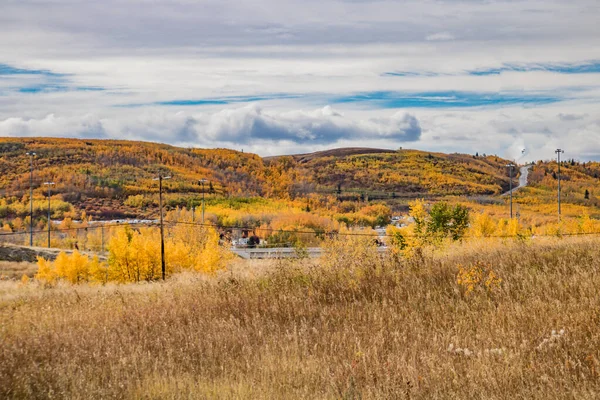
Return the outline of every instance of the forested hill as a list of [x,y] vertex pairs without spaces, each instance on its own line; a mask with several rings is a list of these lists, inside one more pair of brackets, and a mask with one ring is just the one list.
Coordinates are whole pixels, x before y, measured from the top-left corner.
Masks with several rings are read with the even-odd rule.
[[173,177],[164,187],[167,193],[186,195],[202,192],[198,180],[204,178],[210,182],[205,185],[205,192],[226,196],[258,196],[280,198],[301,196],[307,193],[384,193],[396,196],[426,194],[499,194],[509,185],[505,165],[507,161],[495,156],[479,157],[468,155],[431,153],[413,150],[339,149],[306,155],[263,158],[256,155],[225,149],[180,148],[163,144],[130,141],[41,138],[0,138],[0,195],[5,198],[28,195],[30,159],[25,153],[34,151],[34,187],[36,196],[43,196],[45,188],[42,182],[51,181],[56,183],[52,190],[63,195],[64,200],[81,208],[90,208],[90,203],[97,203],[102,200],[105,206],[123,202],[133,196],[157,193],[157,183],[152,179],[159,173]]
[[[409,194],[455,195],[498,194],[506,190],[510,184],[505,166],[509,161],[495,156],[477,156],[461,154],[453,154],[433,153],[414,150],[392,150],[361,148],[343,148],[308,154],[304,154],[292,156],[295,171],[302,178],[298,181],[315,190],[328,189],[371,192],[380,196],[391,195],[403,196]],[[285,157],[273,157],[271,162],[281,162]]]

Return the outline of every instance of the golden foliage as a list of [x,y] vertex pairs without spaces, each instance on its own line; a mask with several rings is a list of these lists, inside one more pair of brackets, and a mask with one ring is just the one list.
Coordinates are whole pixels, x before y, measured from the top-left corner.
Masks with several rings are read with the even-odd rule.
[[[69,255],[62,251],[53,263],[39,257],[36,279],[50,285],[61,279],[73,284],[85,282],[105,283],[109,281],[124,283],[159,280],[162,275],[160,244],[160,230],[155,227],[145,227],[134,229],[128,226],[115,229],[109,243],[109,253],[108,262],[100,262],[97,257],[91,258],[76,251]],[[213,275],[217,270],[224,268],[226,263],[233,255],[219,244],[219,235],[213,228],[188,225],[179,225],[169,229],[165,240],[167,275],[186,270],[193,270]]]
[[103,269],[97,255],[91,258],[75,250],[71,255],[64,252],[60,252],[55,261],[52,262],[38,256],[38,270],[35,279],[48,285],[53,285],[59,280],[63,280],[73,284],[88,282],[105,282],[100,272]]
[[[131,282],[148,281],[160,279],[162,272],[160,253],[160,229],[147,227],[136,230],[126,227],[118,231],[109,244],[109,255],[110,275],[111,279],[120,282]],[[165,254],[167,275],[185,270],[193,270],[211,274],[224,267],[227,260],[231,257],[230,253],[220,246],[218,233],[212,227],[199,227],[191,225],[179,225],[171,228],[165,240]]]
[[160,279],[161,275],[160,246],[160,233],[154,228],[143,227],[138,230],[135,230],[129,227],[125,227],[118,230],[111,238],[108,246],[109,250],[110,279],[119,282],[133,282],[148,281]]
[[326,187],[336,187],[340,182],[352,188],[374,192],[397,193],[429,193],[441,195],[472,194],[499,194],[504,186],[508,186],[508,180],[504,172],[505,161],[498,157],[477,157],[461,154],[452,154],[430,153],[413,150],[390,151],[371,154],[346,154],[341,150],[332,150],[330,155],[307,157],[297,167],[300,176],[305,177],[307,181]]
[[497,226],[495,221],[491,218],[487,212],[482,212],[475,215],[472,222],[470,231],[470,235],[474,237],[488,237],[496,235]]
[[502,281],[493,270],[489,264],[485,264],[481,262],[477,262],[469,267],[466,267],[459,265],[456,277],[456,282],[466,296],[469,295],[478,289],[482,289],[489,293],[490,293],[500,288]]
[[[0,201],[0,225],[3,233],[21,233],[29,228],[29,160],[24,150],[36,151],[33,203],[34,230],[46,230],[47,191],[40,183],[46,180],[55,180],[50,201],[51,218],[63,220],[59,227],[51,224],[50,229],[84,227],[91,216],[105,220],[136,216],[151,219],[157,215],[157,183],[151,180],[159,170],[171,174],[173,179],[165,183],[165,208],[171,210],[196,207],[195,220],[200,221],[201,186],[196,183],[200,177],[210,181],[205,187],[206,207],[205,220],[218,225],[262,228],[257,234],[266,240],[270,229],[279,230],[314,231],[314,234],[293,234],[306,245],[318,245],[320,233],[347,227],[386,226],[407,200],[421,193],[435,201],[463,204],[474,210],[468,235],[474,237],[589,234],[600,232],[600,163],[567,161],[561,164],[563,214],[560,224],[556,215],[557,163],[539,161],[530,172],[529,186],[513,193],[518,222],[508,219],[508,198],[496,196],[508,187],[505,161],[498,157],[432,153],[410,150],[370,152],[364,150],[340,149],[313,155],[279,157],[263,159],[257,155],[222,149],[187,149],[153,143],[65,139],[0,138],[0,186],[6,190]],[[86,233],[74,231],[52,234],[52,246],[96,251],[102,247],[99,229]],[[424,238],[418,224],[405,230],[405,239],[412,235]],[[415,202],[411,206],[415,219],[426,210]],[[34,245],[45,245],[45,237],[41,234],[34,238]],[[29,242],[24,234],[10,239],[21,244]],[[373,198],[385,199],[380,203],[372,202]]]
[[23,274],[21,278],[20,283],[23,287],[24,286],[30,283],[30,279],[28,275],[24,274]]
[[325,241],[323,245],[323,249],[324,253],[321,262],[323,267],[329,269],[336,269],[350,271],[359,270],[361,265],[361,260],[370,259],[374,260],[379,258],[379,254],[376,242],[377,236],[375,232],[371,231],[363,231],[352,233],[343,231],[349,235],[334,237]]

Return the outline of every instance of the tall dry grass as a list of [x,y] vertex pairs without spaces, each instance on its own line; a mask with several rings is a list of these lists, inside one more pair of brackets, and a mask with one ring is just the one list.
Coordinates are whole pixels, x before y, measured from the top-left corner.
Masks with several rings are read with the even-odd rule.
[[[593,398],[600,396],[600,248],[598,240],[567,239],[530,243],[508,242],[492,245],[488,241],[436,252],[417,252],[411,257],[381,256],[367,244],[354,241],[334,244],[322,264],[305,266],[304,261],[284,261],[253,278],[241,273],[226,273],[217,279],[208,280],[189,273],[164,283],[97,287],[64,286],[52,289],[20,288],[20,294],[5,295],[0,302],[0,398],[252,398],[438,399]],[[458,270],[477,264],[491,270],[503,280],[499,287],[477,286],[469,294],[456,281]]]
[[32,279],[37,271],[37,265],[34,263],[23,261],[19,262],[11,261],[0,261],[0,280],[10,280],[21,279],[24,274]]

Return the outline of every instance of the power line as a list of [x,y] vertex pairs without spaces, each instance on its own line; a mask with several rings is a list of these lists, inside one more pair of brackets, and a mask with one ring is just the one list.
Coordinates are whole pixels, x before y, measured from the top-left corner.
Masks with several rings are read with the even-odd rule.
[[[100,229],[110,227],[122,227],[127,225],[132,226],[147,226],[149,227],[158,226],[158,223],[155,222],[151,223],[142,223],[126,222],[121,223],[105,224],[82,227],[77,227],[57,229],[51,231],[57,233],[63,232],[67,232],[85,230],[89,230]],[[0,236],[4,236],[21,235],[30,234],[26,230],[21,232],[1,232]],[[37,230],[32,233],[37,234],[48,232],[45,230]]]
[[[247,226],[233,226],[205,223],[200,223],[185,221],[169,221],[165,220],[163,224],[172,226],[181,225],[203,227],[210,227],[216,229],[229,230],[240,229],[238,230],[260,231],[280,233],[303,234],[307,234],[324,237],[342,236],[349,237],[356,236],[354,237],[392,238],[394,235],[378,233],[379,232],[350,232],[328,231],[300,230],[283,229]],[[500,235],[478,236],[469,235],[461,236],[462,239],[510,238],[527,237],[550,237],[573,236],[591,236],[600,235],[600,232],[576,232],[574,233],[540,234],[522,234]],[[156,227],[160,225],[156,222],[147,223],[133,222],[121,222],[123,223],[101,224],[91,226],[67,228],[51,230],[55,233],[61,233],[81,231],[86,231],[105,228],[130,226],[137,227]],[[19,232],[1,232],[0,237],[20,236],[31,233],[27,231],[21,231]],[[400,232],[403,237],[408,238],[416,238],[416,235],[410,235]],[[35,234],[47,233],[47,230],[39,230],[32,232]]]
[[299,233],[303,234],[326,235],[360,236],[377,236],[381,237],[385,235],[380,235],[376,233],[349,233],[347,232],[341,233],[337,231],[317,231],[288,230],[273,228],[269,228],[246,226],[230,226],[215,224],[206,224],[192,222],[182,221],[164,221],[168,223],[175,225],[179,224],[210,227],[224,229],[236,229],[252,231],[264,231],[282,233]]

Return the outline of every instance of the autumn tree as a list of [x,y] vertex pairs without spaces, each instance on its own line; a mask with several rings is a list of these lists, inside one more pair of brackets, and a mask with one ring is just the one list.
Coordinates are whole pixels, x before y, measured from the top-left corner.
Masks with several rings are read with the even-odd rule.
[[411,204],[410,214],[414,220],[414,235],[424,242],[438,241],[445,238],[450,238],[457,241],[463,237],[469,225],[469,210],[466,206],[458,205],[452,206],[445,202],[440,202],[433,205],[429,211],[425,207],[423,200],[417,200]]

